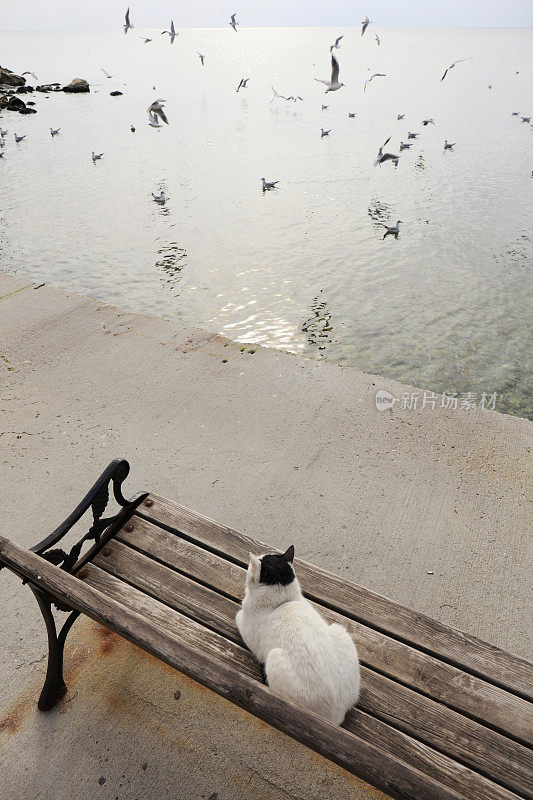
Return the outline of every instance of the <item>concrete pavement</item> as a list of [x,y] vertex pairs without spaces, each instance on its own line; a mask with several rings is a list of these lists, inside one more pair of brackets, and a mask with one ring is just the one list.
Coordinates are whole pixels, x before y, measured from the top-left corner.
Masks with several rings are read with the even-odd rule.
[[[487,411],[437,408],[376,410],[375,392],[383,388],[398,397],[414,388],[360,372],[267,349],[240,346],[205,331],[183,328],[154,317],[126,313],[97,301],[47,287],[37,289],[27,280],[0,274],[0,531],[22,545],[30,547],[64,519],[112,457],[125,456],[132,468],[124,491],[151,489],[280,548],[293,542],[298,556],[522,656],[531,657],[530,601],[532,548],[527,536],[531,518],[531,422]],[[31,594],[13,575],[0,572],[1,629],[0,764],[3,790],[13,800],[57,800],[82,796],[88,800],[166,798],[221,800],[232,798],[365,798],[382,796],[329,763],[115,637],[108,637],[89,620],[78,621],[67,643],[66,667],[70,692],[59,710],[40,716],[34,707],[45,665],[44,627]]]

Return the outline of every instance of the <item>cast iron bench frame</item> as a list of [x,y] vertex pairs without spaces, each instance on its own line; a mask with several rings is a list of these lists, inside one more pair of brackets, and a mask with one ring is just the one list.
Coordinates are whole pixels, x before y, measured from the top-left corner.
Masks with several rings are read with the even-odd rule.
[[[263,683],[261,669],[241,640],[233,619],[244,590],[244,576],[249,550],[261,554],[272,548],[157,495],[143,492],[126,501],[121,490],[130,468],[123,458],[112,462],[70,516],[56,530],[28,552],[0,535],[0,570],[4,565],[24,580],[35,595],[46,624],[49,651],[46,679],[37,707],[44,711],[52,709],[67,690],[62,676],[65,639],[78,616],[83,613],[398,800],[532,800],[533,665],[476,638],[460,632],[298,559],[294,564],[305,594],[327,619],[346,625],[357,644],[361,663],[361,697],[340,728],[278,695]],[[89,509],[94,519],[88,532],[68,551],[56,546]],[[112,488],[119,512],[104,518]],[[58,632],[51,606],[68,615]]]

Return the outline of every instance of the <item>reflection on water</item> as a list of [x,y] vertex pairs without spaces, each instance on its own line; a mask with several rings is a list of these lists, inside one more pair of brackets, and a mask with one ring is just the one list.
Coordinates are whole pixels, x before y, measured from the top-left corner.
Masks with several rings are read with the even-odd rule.
[[[327,96],[328,110],[322,111],[325,88],[311,79],[329,53],[330,29],[240,30],[239,36],[225,30],[184,30],[173,47],[156,35],[150,47],[118,31],[102,33],[0,34],[2,63],[18,72],[32,68],[43,82],[84,77],[91,83],[90,95],[33,94],[37,115],[21,116],[1,111],[0,125],[27,137],[18,147],[8,135],[0,165],[0,268],[133,309],[222,333],[241,343],[255,342],[337,362],[436,391],[498,394],[496,409],[530,417],[531,327],[525,299],[531,282],[531,128],[510,114],[532,96],[531,29],[386,30],[379,49],[356,29],[345,29],[340,57],[344,89]],[[390,136],[386,150],[396,154],[411,130],[420,132],[409,150],[401,151],[398,165],[373,166],[378,148]],[[146,107],[158,96],[166,98],[169,125],[155,131],[147,125]],[[442,69],[460,52],[477,54],[441,84]],[[361,92],[368,66],[387,75]],[[403,219],[400,237],[383,241],[384,227]],[[272,86],[284,94],[304,97],[297,103],[272,99]],[[279,182],[275,191],[262,193],[260,177]],[[240,78],[252,75],[246,91],[234,92]],[[164,191],[168,201],[158,207],[150,193]],[[443,152],[444,140],[457,142],[452,153]],[[108,92],[118,89],[124,93],[117,102]],[[205,68],[200,65],[197,50],[207,55]],[[105,153],[94,165],[91,151]],[[52,140],[48,128],[62,128]],[[320,127],[332,130],[322,141]],[[104,79],[101,64],[114,76]]]

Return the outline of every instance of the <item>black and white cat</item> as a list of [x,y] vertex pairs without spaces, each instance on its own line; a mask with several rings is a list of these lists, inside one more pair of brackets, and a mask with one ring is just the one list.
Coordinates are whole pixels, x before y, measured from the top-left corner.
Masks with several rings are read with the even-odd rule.
[[328,624],[303,596],[293,568],[294,550],[292,545],[283,555],[264,555],[259,557],[251,553],[246,579],[245,596],[236,617],[236,623],[243,640],[263,666],[268,685],[277,692],[337,724],[342,722],[348,710],[357,702],[360,682],[359,663],[356,648],[348,632],[339,624]]

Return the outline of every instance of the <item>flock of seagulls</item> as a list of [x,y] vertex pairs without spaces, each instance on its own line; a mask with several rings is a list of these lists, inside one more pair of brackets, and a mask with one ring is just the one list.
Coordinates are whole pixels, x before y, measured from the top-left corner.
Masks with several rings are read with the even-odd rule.
[[[325,93],[336,92],[346,85],[340,81],[340,64],[334,52],[340,50],[344,35],[338,35],[329,48],[331,63],[331,75],[329,79],[313,78],[326,86]],[[418,139],[420,133],[409,131],[407,135],[408,142],[399,141],[399,153],[384,151],[392,136],[388,137],[378,150],[374,165],[379,167],[390,160],[397,168],[402,152],[413,147],[413,140]],[[164,107],[166,100],[159,97],[151,103],[147,110],[149,126],[156,129],[169,124]],[[272,86],[273,95],[270,103],[278,99],[295,103],[304,101],[300,95],[283,95]],[[398,238],[400,225],[403,221],[399,220],[393,225],[378,223],[386,228],[383,239],[390,235]],[[471,60],[473,55],[453,61],[445,70],[439,82],[444,81],[451,70],[461,63]],[[162,31],[160,35],[168,35],[171,46],[179,35],[172,19],[169,30]],[[267,181],[263,176],[261,180],[263,193],[275,189],[280,181]],[[123,29],[125,35],[134,27],[130,19],[130,7],[125,14]],[[375,72],[366,79],[363,86],[363,93],[367,91],[367,86],[377,77],[387,77],[385,73]],[[154,201],[163,206],[168,198],[162,189],[159,194],[151,193]],[[4,157],[5,137],[8,132],[0,127],[0,158]],[[235,88],[236,93],[247,88],[250,77],[243,77]],[[237,33],[239,24],[236,13],[230,15],[229,26]],[[361,38],[372,22],[367,15],[361,22]],[[531,124],[531,117],[522,115],[517,111],[513,111],[511,116],[520,117],[522,122]],[[452,151],[456,144],[444,139],[443,151]],[[93,164],[102,159],[105,153],[97,153],[93,151],[91,155]],[[433,118],[427,118],[420,121],[423,127],[437,124]],[[328,137],[333,130],[321,127],[320,138]],[[27,136],[14,133],[15,143],[21,143]],[[52,138],[60,134],[61,128],[50,128],[50,134]],[[201,63],[205,67],[206,55],[196,51]],[[21,75],[29,75],[37,80],[37,76],[32,71],[25,71]],[[151,38],[140,36],[146,45],[152,42]],[[107,79],[112,79],[113,75],[100,68]],[[398,113],[397,122],[405,119],[405,113]],[[349,112],[348,117],[354,120],[357,116],[357,112]],[[375,38],[378,47],[382,44],[377,32]],[[322,103],[322,111],[326,111],[330,106]],[[130,131],[135,134],[135,127],[131,124]],[[487,88],[492,89],[492,83]]]

